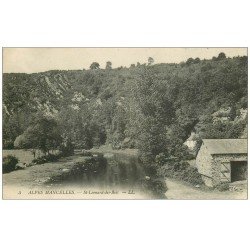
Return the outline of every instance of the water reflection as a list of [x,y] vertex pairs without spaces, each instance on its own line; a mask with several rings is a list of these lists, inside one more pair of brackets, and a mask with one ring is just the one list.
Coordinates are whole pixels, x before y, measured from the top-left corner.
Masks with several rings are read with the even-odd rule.
[[160,179],[156,176],[145,176],[144,166],[136,156],[128,156],[120,154],[93,154],[92,156],[84,157],[83,161],[76,163],[72,168],[58,176],[52,177],[50,179],[46,184],[53,185],[60,185],[80,187],[97,188],[104,190],[109,188],[117,190],[136,190],[144,193],[148,195],[152,198],[165,198],[166,186],[165,181]]
[[140,179],[144,177],[144,173],[142,165],[139,161],[137,157],[128,157],[120,155],[115,154],[107,159],[107,164],[106,181],[106,185],[117,186],[121,186],[123,187],[128,186],[131,188],[135,187]]
[[83,162],[79,162],[75,164],[73,168],[69,169],[71,170],[58,176],[52,177],[49,182],[54,185],[59,184],[68,184],[84,186],[114,187],[127,187],[132,188],[136,187],[140,179],[144,178],[144,173],[142,164],[139,161],[137,157],[126,156],[119,154],[111,154],[107,155],[99,154],[95,154],[90,157],[86,157]]

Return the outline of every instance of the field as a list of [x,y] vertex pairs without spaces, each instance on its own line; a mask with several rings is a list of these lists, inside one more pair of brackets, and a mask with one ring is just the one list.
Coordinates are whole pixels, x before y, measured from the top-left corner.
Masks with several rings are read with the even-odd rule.
[[[3,154],[2,156],[4,157],[8,155],[11,155],[17,157],[19,161],[19,163],[24,163],[28,164],[31,163],[34,158],[34,156],[31,151],[31,150],[18,149],[14,149],[12,150],[3,150],[2,153]],[[35,158],[39,157],[43,155],[44,155],[41,151],[37,150],[36,151]],[[51,152],[54,153],[58,152],[55,150]]]

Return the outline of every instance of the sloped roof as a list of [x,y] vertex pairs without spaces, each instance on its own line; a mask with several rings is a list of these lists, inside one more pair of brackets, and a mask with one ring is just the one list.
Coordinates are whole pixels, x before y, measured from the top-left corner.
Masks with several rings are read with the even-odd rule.
[[247,154],[247,139],[203,139],[204,146],[207,148],[211,155],[212,154]]

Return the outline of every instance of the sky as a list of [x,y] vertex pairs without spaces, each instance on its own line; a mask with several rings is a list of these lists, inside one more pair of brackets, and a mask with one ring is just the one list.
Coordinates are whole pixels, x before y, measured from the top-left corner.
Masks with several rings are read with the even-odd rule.
[[101,68],[105,68],[106,62],[111,60],[113,69],[122,66],[129,66],[138,62],[143,63],[147,63],[148,57],[152,57],[156,63],[178,63],[186,60],[191,57],[194,58],[198,57],[201,59],[210,59],[214,56],[217,56],[220,52],[224,52],[228,58],[230,57],[247,55],[247,48],[3,48],[3,73],[31,73],[42,72],[50,70],[69,70],[88,69],[92,62],[98,62]]

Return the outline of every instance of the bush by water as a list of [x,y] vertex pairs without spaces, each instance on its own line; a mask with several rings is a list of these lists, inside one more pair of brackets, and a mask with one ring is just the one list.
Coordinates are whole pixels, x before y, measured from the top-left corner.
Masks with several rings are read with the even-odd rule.
[[167,164],[163,166],[161,166],[157,169],[157,173],[158,175],[175,179],[185,181],[192,184],[193,185],[202,185],[203,183],[203,181],[200,174],[197,169],[198,168],[191,167],[189,163],[184,161],[182,162],[174,162],[171,164]]
[[10,155],[6,155],[8,156],[3,157],[3,167],[2,169],[3,173],[8,173],[13,171],[16,170],[16,166],[19,160],[14,156]]

